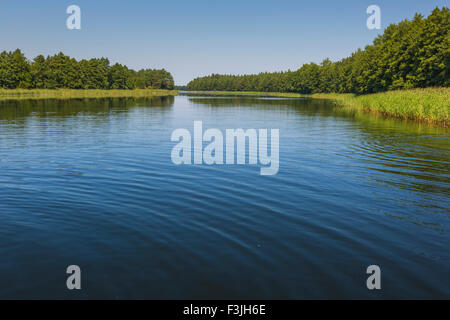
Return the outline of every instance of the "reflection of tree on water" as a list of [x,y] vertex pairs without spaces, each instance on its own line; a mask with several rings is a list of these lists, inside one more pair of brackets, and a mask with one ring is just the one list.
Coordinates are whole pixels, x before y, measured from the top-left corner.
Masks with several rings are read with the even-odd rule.
[[75,116],[79,114],[92,114],[100,117],[106,116],[112,112],[117,113],[128,112],[131,107],[169,107],[173,106],[174,100],[173,96],[155,97],[143,98],[145,97],[133,98],[129,97],[123,98],[68,99],[54,99],[20,100],[14,100],[0,101],[0,126],[3,121],[17,121],[30,116],[49,117],[68,117]]
[[417,121],[404,120],[367,112],[362,110],[340,106],[329,100],[304,98],[264,98],[246,97],[242,96],[238,97],[224,97],[206,98],[189,97],[189,101],[198,105],[213,107],[253,107],[257,109],[265,109],[273,111],[282,109],[286,112],[293,110],[297,113],[304,116],[319,116],[323,118],[331,117],[348,121],[353,121],[361,124],[360,128],[375,132],[380,131],[385,133],[389,132],[416,135],[435,135],[444,136],[450,134],[450,130],[447,128]]

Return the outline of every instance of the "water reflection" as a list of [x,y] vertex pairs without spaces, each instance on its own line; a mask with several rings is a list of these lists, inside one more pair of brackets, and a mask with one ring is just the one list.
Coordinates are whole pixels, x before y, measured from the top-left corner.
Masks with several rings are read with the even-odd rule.
[[125,113],[131,111],[129,109],[137,106],[142,107],[171,107],[174,103],[174,96],[168,96],[166,97],[134,98],[115,98],[57,99],[4,100],[0,100],[0,121],[7,121],[23,119],[30,116],[45,117],[72,117],[83,114],[89,114],[99,116],[107,116],[112,113]]
[[[367,181],[372,181],[375,187],[383,186],[392,193],[374,191],[380,202],[388,200],[426,210],[428,214],[414,208],[402,215],[395,215],[388,211],[383,212],[388,216],[441,232],[450,232],[448,228],[430,218],[430,213],[450,217],[448,208],[450,195],[450,129],[425,123],[397,119],[340,106],[336,106],[328,100],[284,98],[232,97],[224,96],[210,98],[206,97],[188,97],[191,103],[212,109],[223,108],[245,108],[288,114],[294,113],[311,120],[298,122],[297,131],[303,132],[307,126],[308,134],[303,134],[305,141],[321,152],[335,157],[335,164],[341,157],[347,160],[341,160],[353,169],[348,174],[359,175]],[[421,193],[424,197],[405,199],[397,194],[398,189]],[[324,136],[333,135],[332,141],[325,141]],[[283,129],[283,123],[278,124]]]

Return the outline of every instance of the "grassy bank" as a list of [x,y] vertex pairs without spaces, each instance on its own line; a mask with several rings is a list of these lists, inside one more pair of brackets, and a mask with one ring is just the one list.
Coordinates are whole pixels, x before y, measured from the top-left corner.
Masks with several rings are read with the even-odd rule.
[[242,95],[272,97],[285,97],[289,98],[302,97],[306,97],[332,100],[341,106],[362,109],[369,112],[374,112],[405,119],[410,119],[437,123],[448,127],[450,119],[450,88],[428,88],[426,89],[418,89],[395,91],[390,91],[381,93],[364,95],[359,96],[352,94],[322,94],[304,95],[293,93],[272,93],[250,92],[221,92],[217,91],[207,92],[188,92],[189,94],[218,95],[238,94]]
[[425,89],[418,89],[395,91],[391,91],[374,94],[357,96],[350,94],[316,94],[311,96],[316,98],[333,99],[337,104],[359,108],[372,112],[376,112],[400,118],[417,120],[438,123],[448,127],[450,118],[450,88],[429,88]]
[[59,89],[11,89],[13,90],[5,89],[0,89],[0,100],[34,99],[62,99],[85,98],[135,97],[143,97],[166,96],[177,95],[179,91],[172,90],[150,89],[119,90],[99,90],[95,89],[89,90]]

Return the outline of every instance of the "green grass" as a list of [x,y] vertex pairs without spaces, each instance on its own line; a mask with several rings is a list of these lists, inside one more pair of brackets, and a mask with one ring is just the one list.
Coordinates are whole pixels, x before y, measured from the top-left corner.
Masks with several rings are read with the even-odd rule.
[[418,120],[448,126],[450,118],[450,88],[434,88],[403,90],[364,95],[344,94],[320,94],[304,95],[293,93],[272,93],[250,92],[221,92],[217,91],[207,92],[188,92],[188,94],[217,95],[238,94],[254,96],[279,97],[307,97],[321,99],[329,99],[334,101],[337,105],[351,108],[355,108],[370,112],[380,113],[386,115],[406,119]]
[[356,96],[349,94],[316,94],[311,96],[315,98],[333,99],[337,104],[346,106],[359,108],[367,111],[381,113],[387,115],[405,119],[411,119],[424,121],[438,123],[448,126],[450,118],[450,88],[429,88],[425,89],[419,89],[392,91],[374,94]]
[[120,90],[100,90],[94,89],[86,90],[64,89],[0,89],[0,100],[34,99],[62,99],[85,98],[98,98],[121,97],[143,97],[164,96],[177,95],[179,91],[172,90],[150,89]]

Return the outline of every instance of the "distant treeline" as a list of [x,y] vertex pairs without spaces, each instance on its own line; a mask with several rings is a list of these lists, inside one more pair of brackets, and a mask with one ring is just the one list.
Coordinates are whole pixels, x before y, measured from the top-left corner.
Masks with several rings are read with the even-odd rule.
[[195,79],[187,85],[187,90],[198,91],[248,91],[271,92],[295,92],[307,94],[316,93],[354,93],[359,94],[380,92],[390,90],[400,89],[421,88],[433,86],[450,86],[450,16],[449,9],[445,7],[441,9],[437,8],[426,18],[417,13],[413,20],[406,20],[388,26],[383,35],[378,36],[371,45],[366,46],[364,50],[359,49],[349,57],[333,63],[328,59],[324,60],[320,65],[313,63],[303,65],[299,70],[294,71],[271,73],[261,73],[257,75],[214,75]]
[[174,85],[174,81],[172,75],[165,70],[144,69],[137,71],[130,69],[125,66],[118,63],[111,66],[109,60],[104,58],[77,61],[77,60],[61,53],[51,56],[44,57],[43,55],[39,55],[32,61],[27,60],[21,51],[18,49],[12,52],[8,52],[4,51],[0,53],[0,88],[11,89],[21,88],[28,89],[56,89],[60,88],[73,89],[133,89],[142,88],[165,89],[173,89]]

